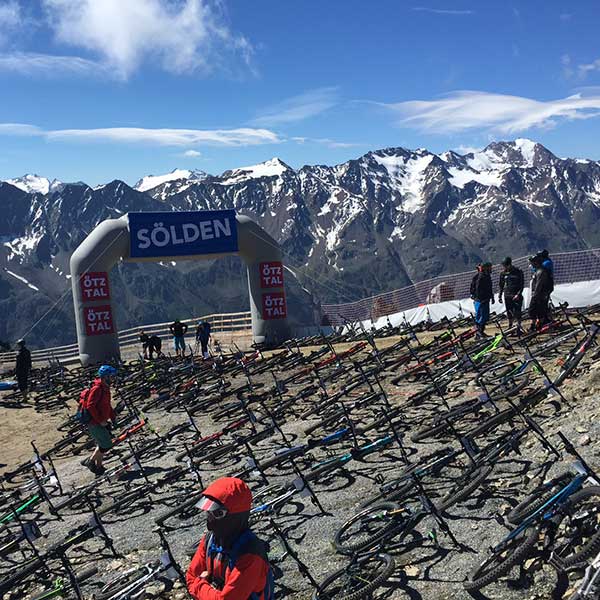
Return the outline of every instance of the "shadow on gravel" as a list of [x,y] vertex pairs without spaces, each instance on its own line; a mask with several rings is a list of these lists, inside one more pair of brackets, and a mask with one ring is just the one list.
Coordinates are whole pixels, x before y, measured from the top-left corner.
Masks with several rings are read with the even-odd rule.
[[103,522],[110,525],[120,523],[124,523],[131,519],[142,516],[151,512],[154,506],[154,500],[147,498],[136,500],[132,507],[128,507],[123,510],[127,510],[127,514],[122,514],[108,513],[102,516]]
[[[353,474],[344,469],[332,473],[330,476],[323,478],[312,484],[314,489],[321,491],[334,492],[343,490],[349,488],[356,480]],[[342,483],[337,483],[335,482],[342,480]],[[335,484],[332,487],[331,483]]]

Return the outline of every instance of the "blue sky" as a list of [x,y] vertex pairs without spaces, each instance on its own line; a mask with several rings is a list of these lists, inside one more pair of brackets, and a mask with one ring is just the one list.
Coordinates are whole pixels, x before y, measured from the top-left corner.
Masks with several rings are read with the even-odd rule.
[[32,172],[64,181],[82,180],[94,185],[118,178],[132,184],[143,175],[165,173],[178,166],[218,174],[229,168],[252,164],[278,156],[293,167],[315,163],[335,164],[377,148],[390,146],[425,147],[434,150],[480,148],[492,140],[527,137],[541,142],[558,155],[600,159],[600,46],[597,28],[600,21],[600,4],[596,1],[561,2],[532,0],[521,2],[342,0],[292,2],[269,0],[0,0],[0,180]]

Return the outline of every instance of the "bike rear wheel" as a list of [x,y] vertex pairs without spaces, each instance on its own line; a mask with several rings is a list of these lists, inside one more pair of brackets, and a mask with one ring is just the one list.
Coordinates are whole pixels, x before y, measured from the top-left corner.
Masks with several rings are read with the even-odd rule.
[[372,592],[388,580],[395,568],[394,558],[388,554],[380,553],[360,557],[341,570],[327,577],[313,596],[313,600],[359,600],[370,597]]
[[600,550],[600,486],[590,486],[582,489],[571,496],[562,508],[562,514],[558,515],[554,521],[557,526],[556,537],[555,554],[565,568],[577,565],[596,555]]

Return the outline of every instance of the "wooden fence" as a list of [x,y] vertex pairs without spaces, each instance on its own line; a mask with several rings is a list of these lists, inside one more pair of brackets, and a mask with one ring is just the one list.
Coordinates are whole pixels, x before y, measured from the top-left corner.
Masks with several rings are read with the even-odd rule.
[[[244,312],[211,314],[181,321],[189,326],[189,334],[194,335],[196,324],[203,319],[211,324],[211,333],[227,337],[250,335],[251,327],[251,314],[248,310]],[[119,331],[119,342],[122,350],[132,349],[131,347],[139,344],[139,332],[143,330],[150,335],[156,334],[162,339],[170,339],[169,325],[173,322],[166,322],[140,326]],[[69,362],[78,358],[78,344],[71,344],[57,347],[33,350],[31,352],[33,362],[45,362],[52,361]],[[6,352],[0,354],[0,359],[3,363],[14,362],[17,352]]]

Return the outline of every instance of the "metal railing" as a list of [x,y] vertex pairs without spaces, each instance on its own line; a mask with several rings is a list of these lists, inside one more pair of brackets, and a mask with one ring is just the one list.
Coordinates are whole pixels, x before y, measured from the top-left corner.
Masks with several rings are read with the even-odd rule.
[[[249,332],[251,328],[251,315],[249,311],[231,313],[218,313],[182,320],[189,327],[188,334],[194,336],[196,324],[200,321],[205,320],[211,324],[211,334],[223,333]],[[172,321],[168,322],[139,326],[126,329],[119,332],[119,345],[123,349],[139,343],[139,332],[143,330],[150,335],[158,335],[162,340],[172,337],[168,329]],[[78,357],[78,344],[72,344],[56,347],[31,350],[32,362],[46,362],[54,360],[65,361]],[[0,354],[0,359],[5,363],[16,360],[16,352],[6,352]]]

